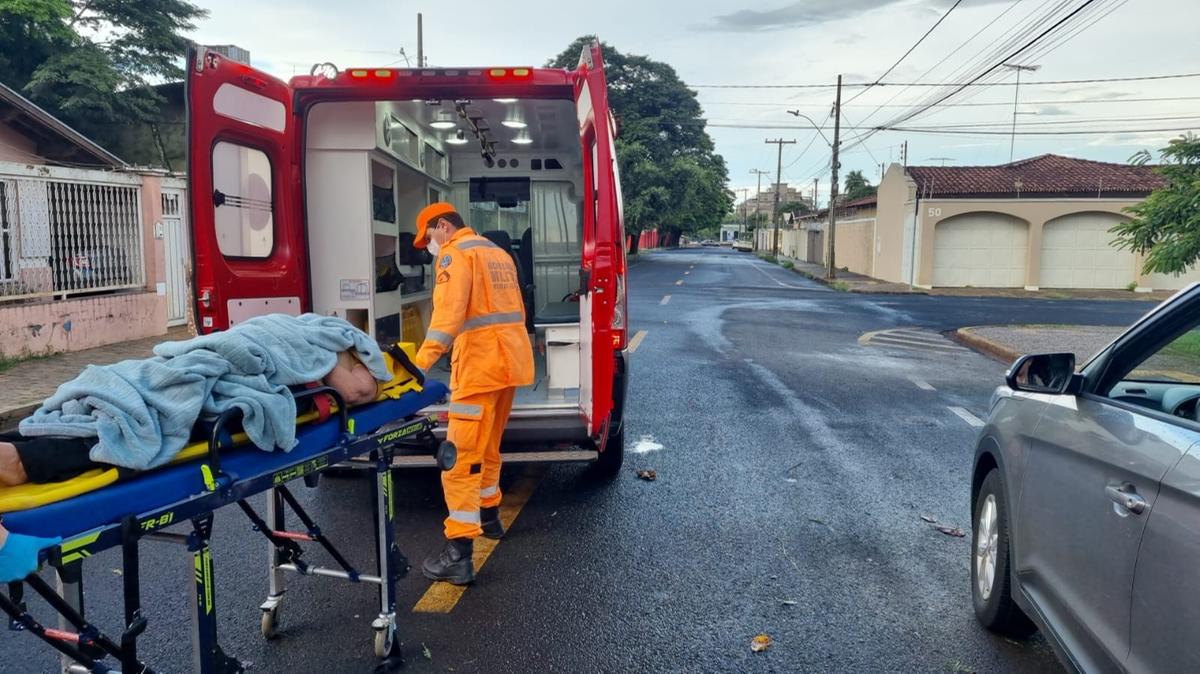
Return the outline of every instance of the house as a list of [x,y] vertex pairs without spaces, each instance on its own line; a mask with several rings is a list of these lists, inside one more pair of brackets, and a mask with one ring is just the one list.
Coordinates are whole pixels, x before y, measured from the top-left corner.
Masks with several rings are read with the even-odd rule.
[[795,202],[801,203],[810,208],[812,207],[812,199],[786,183],[774,183],[754,196],[747,199],[737,206],[736,211],[739,219],[745,219],[754,214],[763,213],[769,217],[774,211],[776,190],[779,194],[778,206],[782,207],[787,204]]
[[[1200,274],[1175,276],[1141,274],[1142,257],[1113,245],[1112,226],[1129,219],[1125,211],[1163,183],[1152,167],[1115,164],[1047,154],[998,166],[933,167],[891,165],[879,186],[870,265],[861,260],[861,231],[849,234],[851,222],[837,224],[838,266],[848,259],[851,269],[882,279],[925,287],[1098,288],[1175,289],[1187,284]],[[856,251],[843,257],[843,241]]]
[[[876,195],[871,195],[839,204],[837,212],[837,229],[835,263],[839,269],[848,269],[859,274],[873,275],[876,254],[872,249],[875,242],[876,208]],[[824,235],[828,225],[829,213],[827,208],[799,216],[785,218],[786,227],[779,232],[779,253],[785,257],[825,265],[826,247]],[[771,227],[762,227],[756,233],[756,245],[759,250],[772,250],[774,233]]]
[[184,181],[158,171],[133,171],[120,159],[8,87],[0,83],[0,357],[13,358],[87,348],[166,333],[168,325],[187,322],[187,232],[184,213]]

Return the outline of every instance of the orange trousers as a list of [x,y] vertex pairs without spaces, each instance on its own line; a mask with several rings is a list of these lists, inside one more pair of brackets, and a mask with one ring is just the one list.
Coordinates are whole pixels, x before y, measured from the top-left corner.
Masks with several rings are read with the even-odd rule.
[[502,436],[512,408],[515,388],[510,387],[451,399],[447,439],[456,445],[458,453],[455,467],[441,474],[445,499],[449,513],[444,525],[446,539],[473,538],[481,535],[479,508],[498,506],[501,501],[499,481],[501,467],[500,446]]

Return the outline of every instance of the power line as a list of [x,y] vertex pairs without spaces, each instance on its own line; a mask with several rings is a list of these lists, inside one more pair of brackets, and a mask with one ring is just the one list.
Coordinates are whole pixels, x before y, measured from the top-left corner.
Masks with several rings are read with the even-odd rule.
[[[1123,134],[1137,134],[1170,132],[1193,131],[1196,127],[1178,127],[1174,128],[1140,129],[1105,129],[1083,130],[1041,131],[1018,131],[1015,135],[1028,136],[1094,135]],[[917,133],[939,135],[973,135],[984,136],[997,135],[1002,136],[1011,135],[1011,131],[942,130],[922,128],[890,127],[886,130],[910,133]]]
[[[1022,86],[1038,86],[1119,82],[1163,80],[1200,77],[1200,72],[1159,75],[1067,80],[1052,80],[1033,82],[1024,82]],[[829,84],[793,84],[783,85],[751,84],[691,84],[688,88],[699,89],[703,88],[712,89],[834,89],[837,85]],[[965,84],[961,83],[889,82],[876,84],[867,82],[843,84],[843,87],[886,87],[893,86],[916,87],[960,87],[965,88],[971,86],[1013,86],[1013,83],[1002,82],[977,84],[972,81]],[[1088,0],[1089,3],[1096,0]]]
[[[1200,100],[1200,96],[1174,96],[1168,97],[1086,99],[1051,100],[1023,101],[1023,105],[1069,105],[1092,104],[1106,104]],[[728,101],[708,101],[701,105],[721,105],[781,108],[796,104],[793,102],[750,102]],[[1000,101],[1002,102],[946,103],[936,107],[946,108],[959,107],[1011,107],[1011,101]],[[891,107],[910,108],[912,104],[883,104],[875,107]],[[827,104],[812,104],[811,109],[827,109]],[[869,104],[848,107],[872,107]]]
[[[961,4],[962,0],[955,0],[954,4],[894,63],[881,75],[877,78],[872,86],[878,86],[883,79],[889,74],[917,48],[953,11]],[[863,89],[849,99],[847,103],[851,102],[871,88],[869,87]]]

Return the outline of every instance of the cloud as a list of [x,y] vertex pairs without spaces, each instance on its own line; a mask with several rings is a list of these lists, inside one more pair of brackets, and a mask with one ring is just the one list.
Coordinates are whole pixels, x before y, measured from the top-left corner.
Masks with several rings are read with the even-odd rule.
[[1054,105],[1046,105],[1038,107],[1037,112],[1038,116],[1056,116],[1071,115],[1072,112],[1060,106]]
[[818,24],[848,17],[896,3],[899,0],[809,0],[789,4],[776,9],[766,10],[741,9],[735,12],[714,17],[710,24],[700,26],[698,29],[727,32],[763,32],[781,30]]

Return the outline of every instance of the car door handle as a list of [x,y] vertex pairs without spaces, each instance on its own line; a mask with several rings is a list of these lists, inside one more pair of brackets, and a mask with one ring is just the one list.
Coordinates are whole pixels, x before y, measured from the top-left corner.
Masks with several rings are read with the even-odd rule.
[[1147,509],[1147,503],[1145,499],[1136,493],[1135,487],[1127,484],[1118,486],[1114,485],[1107,486],[1105,490],[1109,498],[1118,505],[1124,509],[1134,514],[1141,514]]

